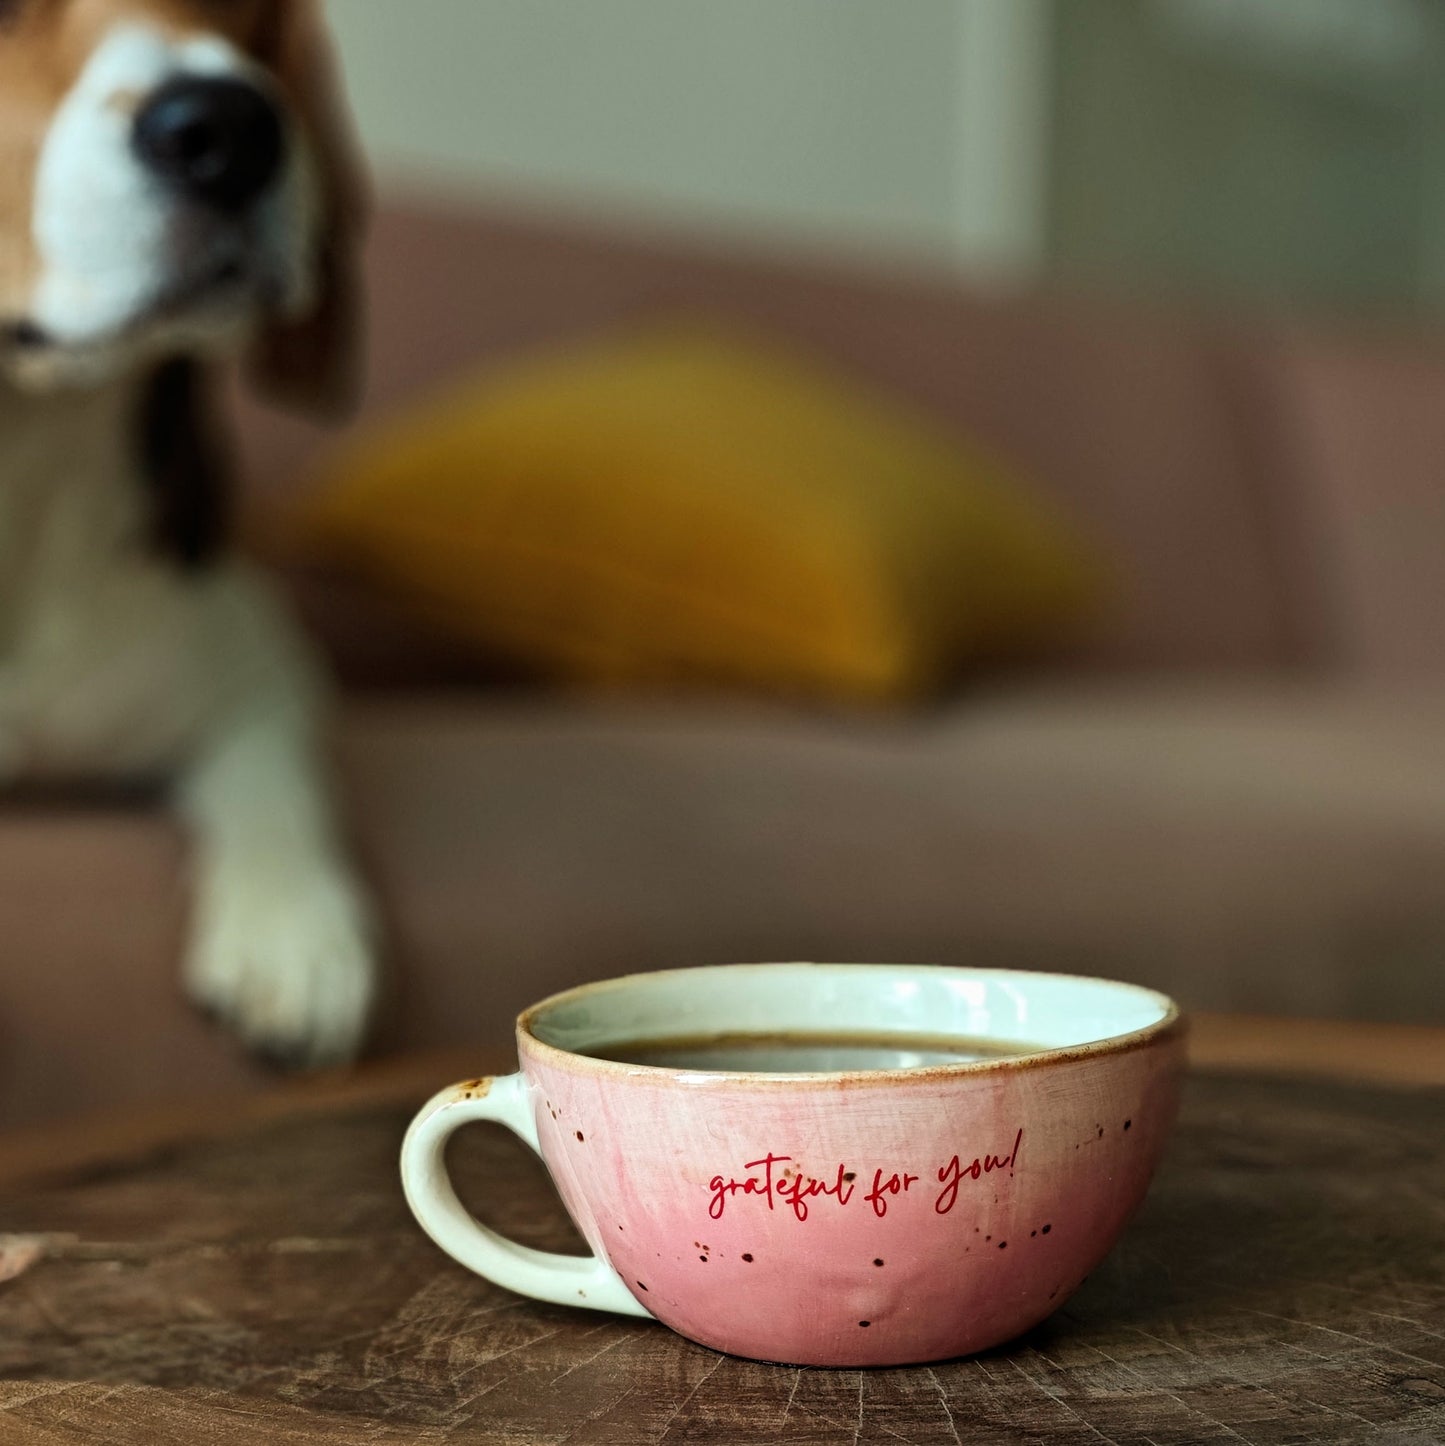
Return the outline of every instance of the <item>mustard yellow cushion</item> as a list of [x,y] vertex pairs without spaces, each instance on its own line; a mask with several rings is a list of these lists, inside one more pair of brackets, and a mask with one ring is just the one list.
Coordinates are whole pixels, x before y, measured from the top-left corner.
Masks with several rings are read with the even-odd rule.
[[300,519],[305,542],[450,628],[558,679],[610,685],[722,684],[794,694],[868,700],[913,699],[945,687],[966,664],[1054,643],[1091,596],[1096,570],[1090,554],[1062,520],[998,463],[963,448],[905,408],[772,346],[695,326],[666,329],[554,355],[461,385],[434,402],[363,437],[329,468]]

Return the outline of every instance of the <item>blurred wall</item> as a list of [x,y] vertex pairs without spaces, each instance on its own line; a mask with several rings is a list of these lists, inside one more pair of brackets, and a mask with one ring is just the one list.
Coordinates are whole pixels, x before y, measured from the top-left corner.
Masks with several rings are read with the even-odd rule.
[[1056,75],[1051,262],[1073,276],[1270,305],[1411,311],[1438,299],[1445,274],[1445,41],[1440,4],[1408,0],[1092,0],[1056,6]]
[[1179,291],[1255,306],[1410,310],[1445,305],[1445,4],[1440,0],[405,0],[333,0],[332,8],[368,146],[385,184],[458,190],[506,205],[676,223],[733,238],[946,262],[977,279],[1030,280],[1046,269],[1113,289]]
[[384,181],[459,187],[522,199],[680,220],[752,235],[940,257],[998,271],[1027,270],[1042,254],[1047,0],[404,0],[339,0],[331,6],[366,139]]

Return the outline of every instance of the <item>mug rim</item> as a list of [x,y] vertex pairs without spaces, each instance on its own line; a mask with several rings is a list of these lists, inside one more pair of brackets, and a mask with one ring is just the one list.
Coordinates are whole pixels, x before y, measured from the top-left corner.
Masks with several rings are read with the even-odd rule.
[[[523,1010],[515,1022],[520,1064],[525,1068],[527,1056],[575,1071],[578,1065],[603,1078],[724,1082],[732,1086],[763,1087],[864,1084],[871,1086],[915,1084],[1014,1073],[1129,1053],[1188,1034],[1188,1017],[1172,997],[1142,985],[1102,977],[1057,972],[947,965],[812,963],[797,961],[789,963],[721,964],[637,972],[582,984],[554,993]],[[536,1034],[535,1025],[542,1012],[581,1000],[591,995],[653,981],[689,977],[707,973],[770,971],[780,968],[830,970],[908,970],[1104,986],[1128,990],[1156,1001],[1162,1008],[1161,1018],[1140,1028],[1094,1040],[1016,1055],[913,1067],[772,1072],[632,1063],[602,1058],[552,1044]]]

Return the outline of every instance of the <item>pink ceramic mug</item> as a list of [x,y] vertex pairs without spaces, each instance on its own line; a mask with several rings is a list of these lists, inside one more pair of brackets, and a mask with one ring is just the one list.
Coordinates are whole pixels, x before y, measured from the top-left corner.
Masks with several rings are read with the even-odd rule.
[[[798,1365],[850,1367],[922,1363],[976,1352],[1016,1337],[1060,1308],[1109,1250],[1145,1195],[1175,1115],[1185,1047],[1180,1013],[1167,998],[1134,986],[1066,976],[915,966],[729,966],[640,976],[574,989],[535,1006],[518,1020],[520,1074],[459,1084],[431,1100],[408,1131],[401,1167],[409,1204],[431,1238],[462,1264],[506,1288],[540,1300],[657,1319],[696,1342],[733,1355]],[[471,1218],[453,1191],[443,1162],[446,1140],[460,1125],[499,1120],[540,1153],[594,1257],[561,1257],[517,1246]],[[759,1034],[897,1039],[900,1066],[919,1035],[1032,1051],[969,1063],[782,1073],[620,1063],[597,1057],[627,1042]]]

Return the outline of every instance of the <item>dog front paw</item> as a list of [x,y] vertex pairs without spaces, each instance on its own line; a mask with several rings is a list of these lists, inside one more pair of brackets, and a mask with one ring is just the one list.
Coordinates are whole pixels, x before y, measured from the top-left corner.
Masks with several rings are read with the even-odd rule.
[[290,1067],[315,1068],[350,1062],[361,1050],[376,996],[378,975],[371,925],[356,888],[342,870],[270,857],[263,860],[231,859],[215,864],[203,881],[185,975],[188,992],[198,1006],[221,1021],[259,1055]]

